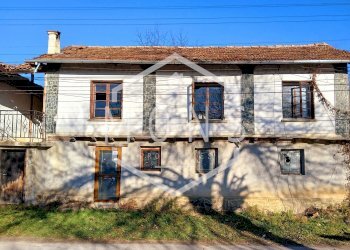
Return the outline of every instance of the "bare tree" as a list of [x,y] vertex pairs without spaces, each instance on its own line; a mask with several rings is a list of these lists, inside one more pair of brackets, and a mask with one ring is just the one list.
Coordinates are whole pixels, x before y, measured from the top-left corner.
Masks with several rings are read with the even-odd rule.
[[170,32],[164,32],[159,29],[157,25],[151,29],[149,29],[143,32],[138,32],[137,37],[137,41],[139,45],[144,46],[184,46],[188,45],[188,39],[186,35],[182,32],[176,32],[178,33]]
[[170,33],[171,45],[176,46],[187,46],[188,44],[188,39],[186,35],[182,32],[179,32],[175,34],[172,32]]

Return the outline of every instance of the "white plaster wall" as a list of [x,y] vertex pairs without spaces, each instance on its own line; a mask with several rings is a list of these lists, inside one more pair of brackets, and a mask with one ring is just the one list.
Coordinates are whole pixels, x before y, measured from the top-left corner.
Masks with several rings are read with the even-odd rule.
[[[255,92],[254,96],[255,106],[255,133],[259,135],[285,135],[290,136],[294,135],[315,136],[330,136],[335,135],[335,119],[324,107],[322,103],[318,100],[315,90],[314,95],[315,119],[309,122],[305,122],[295,121],[291,122],[283,121],[282,108],[282,82],[295,81],[312,81],[312,75],[309,70],[301,68],[301,66],[260,66],[255,69],[254,81],[255,85]],[[319,72],[316,76],[316,82],[324,96],[333,106],[334,104],[334,76],[333,69],[323,69],[324,72]]]
[[192,119],[192,84],[195,82],[218,82],[224,86],[224,120],[217,123],[209,123],[208,131],[210,135],[239,135],[241,119],[240,114],[240,82],[241,76],[237,71],[219,72],[212,72],[218,77],[202,76],[196,72],[186,73],[180,76],[172,74],[175,72],[161,72],[157,72],[156,85],[156,134],[160,136],[201,136],[201,131],[205,132],[205,126],[197,121]]
[[[142,130],[143,110],[143,80],[141,76],[136,82],[133,77],[141,71],[122,71],[94,70],[88,71],[67,69],[60,71],[59,80],[57,126],[55,134],[65,136],[112,136],[116,137],[130,135],[139,136],[144,134]],[[302,136],[313,137],[335,136],[334,117],[330,115],[319,101],[315,93],[314,99],[315,107],[315,120],[308,122],[290,122],[282,121],[282,81],[309,81],[312,77],[309,69],[305,69],[301,66],[290,66],[286,65],[278,66],[257,66],[254,75],[255,92],[254,96],[255,134],[266,136],[272,135],[281,136]],[[156,133],[159,137],[166,136],[197,136],[201,135],[200,131],[205,129],[204,125],[190,119],[191,115],[191,84],[195,81],[212,81],[211,78],[201,76],[197,73],[186,71],[181,78],[173,74],[177,71],[166,71],[158,70],[156,77]],[[239,70],[234,69],[220,72],[216,70],[212,72],[218,77],[214,80],[223,83],[225,87],[224,108],[225,121],[209,124],[209,134],[217,136],[237,136],[241,135],[240,92],[241,75]],[[122,120],[105,122],[101,121],[90,120],[90,83],[94,80],[123,81],[123,103]],[[317,84],[329,102],[334,104],[334,79],[333,68],[317,73]]]
[[70,142],[56,142],[53,147],[46,149],[31,149],[27,150],[27,162],[25,172],[25,200],[30,203],[45,202],[49,202],[57,200],[76,200],[89,202],[93,202],[94,178],[94,167],[95,161],[94,148],[88,147],[87,142],[68,143]]
[[[129,132],[132,134],[139,134],[142,132],[143,100],[142,90],[143,88],[143,78],[135,79],[131,78],[137,73],[114,72],[109,74],[97,72],[67,72],[62,71],[59,75],[58,108],[56,120],[57,122],[56,135],[87,136],[104,136],[107,134],[111,136],[126,136]],[[123,81],[123,100],[122,119],[117,121],[109,121],[107,122],[94,120],[90,120],[90,87],[91,81]]]
[[[203,197],[222,205],[222,201],[231,202],[241,206],[257,205],[266,210],[290,210],[299,211],[311,205],[327,205],[340,202],[346,197],[346,169],[342,162],[338,145],[310,144],[298,143],[294,144],[288,143],[273,144],[269,143],[247,144],[241,145],[241,152],[234,154],[236,146],[226,141],[217,141],[208,146],[218,148],[218,167],[228,167],[225,171],[221,172],[210,179],[206,179],[196,187],[184,193],[184,198],[194,198]],[[198,180],[202,176],[195,171],[195,149],[205,146],[202,140],[191,143],[185,142],[158,143],[137,142],[122,146],[121,198],[127,200],[134,200],[139,204],[143,204],[159,196],[163,198],[172,197],[164,195],[164,191],[155,184],[163,184],[173,190],[180,188],[194,180]],[[75,200],[87,202],[93,202],[95,158],[95,147],[81,142],[56,142],[53,147],[47,150],[34,150],[31,162],[27,164],[25,186],[27,202],[36,202],[59,199],[64,200]],[[284,149],[296,148],[305,150],[305,175],[281,175],[278,158],[279,150]],[[161,156],[162,171],[141,172],[148,175],[148,179],[140,178],[125,167],[140,169],[140,146],[161,146]]]
[[[30,119],[28,111],[32,109],[40,111],[42,107],[42,103],[37,96],[33,96],[33,107],[31,107],[31,95],[20,90],[6,83],[0,82],[0,139],[4,132],[6,139],[8,135],[11,138],[17,138],[17,140],[26,140],[24,139],[18,139],[21,137],[29,137],[29,129]],[[32,124],[34,131],[38,131],[39,127],[36,124]],[[7,112],[12,111],[14,112]]]

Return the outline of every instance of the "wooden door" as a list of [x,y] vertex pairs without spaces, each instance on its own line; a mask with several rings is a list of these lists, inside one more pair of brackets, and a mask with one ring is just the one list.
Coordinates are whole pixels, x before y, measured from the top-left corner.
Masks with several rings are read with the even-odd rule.
[[24,201],[24,178],[25,156],[25,150],[12,150],[0,150],[0,185],[0,203],[20,203]]
[[94,197],[95,201],[117,201],[120,196],[120,192],[121,160],[121,148],[111,147],[96,147],[95,170],[95,184]]

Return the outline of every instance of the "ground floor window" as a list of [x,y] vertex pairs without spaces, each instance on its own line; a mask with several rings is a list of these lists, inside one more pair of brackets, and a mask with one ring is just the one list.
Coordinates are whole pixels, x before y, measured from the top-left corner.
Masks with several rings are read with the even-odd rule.
[[218,160],[217,155],[218,149],[216,148],[198,148],[200,149],[196,149],[196,172],[199,173],[207,173],[217,167]]
[[121,148],[103,147],[96,147],[95,170],[95,201],[113,201],[118,199],[120,195],[120,172]]
[[161,147],[141,147],[141,170],[156,170],[160,171],[161,169]]
[[284,174],[297,174],[301,175],[305,174],[304,167],[304,160],[305,162],[304,155],[304,150],[302,149],[282,149],[280,153],[280,165],[281,173]]

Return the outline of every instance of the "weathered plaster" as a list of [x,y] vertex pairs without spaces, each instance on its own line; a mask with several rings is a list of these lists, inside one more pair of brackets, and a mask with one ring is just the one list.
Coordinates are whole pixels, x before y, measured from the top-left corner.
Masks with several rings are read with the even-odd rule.
[[[229,168],[211,178],[184,194],[181,200],[202,199],[215,203],[215,207],[243,207],[253,205],[269,210],[289,210],[300,211],[310,205],[327,205],[342,201],[346,195],[346,172],[343,166],[340,154],[338,154],[338,145],[332,144],[327,145],[321,144],[292,143],[276,144],[269,143],[247,144],[241,145],[241,151],[239,155],[234,156],[235,144],[224,141],[215,141],[209,146],[218,148],[218,159],[219,167],[228,164],[230,160],[235,159]],[[88,142],[56,142],[54,146],[47,150],[37,150],[33,158],[30,172],[26,172],[28,179],[36,180],[26,183],[26,192],[31,195],[26,202],[44,202],[50,200],[75,200],[83,202],[93,202],[95,156],[93,146],[88,146]],[[161,146],[162,154],[162,172],[143,172],[150,176],[152,181],[150,182],[137,176],[125,168],[122,168],[121,187],[121,201],[135,201],[139,207],[158,197],[166,198],[164,191],[153,184],[161,183],[175,189],[201,177],[195,171],[195,148],[204,147],[203,141],[196,141],[190,143],[184,141],[172,143],[159,143],[137,142],[131,143],[122,148],[122,166],[140,168],[140,146]],[[281,175],[278,157],[281,148],[303,148],[305,152],[305,175]]]

